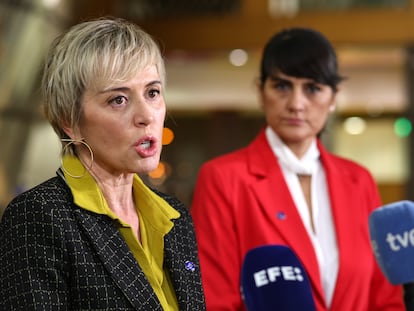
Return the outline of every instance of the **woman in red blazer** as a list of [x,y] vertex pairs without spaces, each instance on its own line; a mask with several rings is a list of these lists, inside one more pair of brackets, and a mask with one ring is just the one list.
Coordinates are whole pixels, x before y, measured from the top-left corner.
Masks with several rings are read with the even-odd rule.
[[368,228],[368,217],[371,211],[381,205],[380,199],[374,179],[366,169],[351,161],[331,154],[323,146],[319,138],[330,113],[335,110],[335,98],[341,78],[337,71],[337,61],[334,49],[323,35],[310,29],[295,28],[280,32],[272,37],[264,49],[258,86],[261,104],[268,124],[247,147],[209,161],[201,167],[196,184],[191,211],[195,224],[201,264],[202,278],[208,311],[233,311],[246,310],[240,292],[240,273],[243,260],[247,252],[255,247],[268,244],[288,245],[300,259],[310,279],[313,297],[318,311],[329,310],[334,311],[405,310],[401,286],[391,286],[379,269],[371,249]]

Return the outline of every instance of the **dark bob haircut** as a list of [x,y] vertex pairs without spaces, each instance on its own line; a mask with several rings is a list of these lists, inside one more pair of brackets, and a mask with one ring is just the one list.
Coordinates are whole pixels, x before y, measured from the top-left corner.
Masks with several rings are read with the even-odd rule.
[[277,33],[268,41],[264,49],[261,62],[260,75],[260,80],[262,87],[268,78],[274,75],[278,72],[298,78],[306,78],[311,79],[318,83],[324,84],[329,86],[335,91],[337,91],[337,86],[344,78],[338,74],[338,70],[337,57],[334,49],[329,41],[320,32],[306,28],[290,28]]

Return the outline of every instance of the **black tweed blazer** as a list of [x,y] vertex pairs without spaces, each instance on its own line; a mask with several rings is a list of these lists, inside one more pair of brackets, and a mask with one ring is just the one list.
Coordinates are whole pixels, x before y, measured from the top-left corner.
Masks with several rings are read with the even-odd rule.
[[[61,177],[57,176],[18,196],[7,207],[0,224],[0,310],[140,310],[144,311],[163,310],[153,290],[117,228],[115,223],[107,216],[94,214],[75,205],[69,188]],[[180,310],[192,311],[205,310],[204,295],[202,289],[197,248],[191,217],[182,203],[170,196],[156,192],[181,213],[181,218],[174,220],[174,227],[165,238],[164,265],[168,270],[174,286]]]

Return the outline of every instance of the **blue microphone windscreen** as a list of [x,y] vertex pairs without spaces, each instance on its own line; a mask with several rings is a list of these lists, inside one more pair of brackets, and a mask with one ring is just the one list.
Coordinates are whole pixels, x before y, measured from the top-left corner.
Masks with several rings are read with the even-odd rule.
[[408,283],[414,281],[414,202],[404,200],[385,205],[373,211],[369,217],[369,228],[372,247],[377,261],[383,273],[390,282],[395,285]]
[[242,265],[241,278],[241,288],[242,296],[248,311],[289,311],[293,310],[298,311],[311,311],[316,309],[312,294],[309,280],[305,270],[299,259],[290,248],[282,245],[264,245],[253,249],[248,252],[245,257]]

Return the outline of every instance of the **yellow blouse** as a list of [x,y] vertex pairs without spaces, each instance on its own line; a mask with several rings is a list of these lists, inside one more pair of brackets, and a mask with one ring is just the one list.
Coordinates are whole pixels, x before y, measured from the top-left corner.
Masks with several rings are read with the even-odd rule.
[[64,172],[66,180],[72,192],[74,198],[74,202],[79,206],[89,211],[99,214],[106,215],[116,221],[119,229],[127,244],[150,283],[160,302],[164,310],[169,311],[178,311],[179,309],[173,286],[168,273],[163,267],[164,249],[164,236],[172,229],[173,225],[172,219],[180,218],[180,213],[152,191],[145,185],[138,175],[134,175],[133,186],[133,193],[139,218],[139,225],[142,244],[139,242],[130,225],[119,218],[115,214],[108,206],[106,201],[99,187],[94,179],[84,167],[77,157],[69,156],[64,156],[63,161],[63,165],[66,171],[75,176],[83,176],[80,178],[74,178]]

